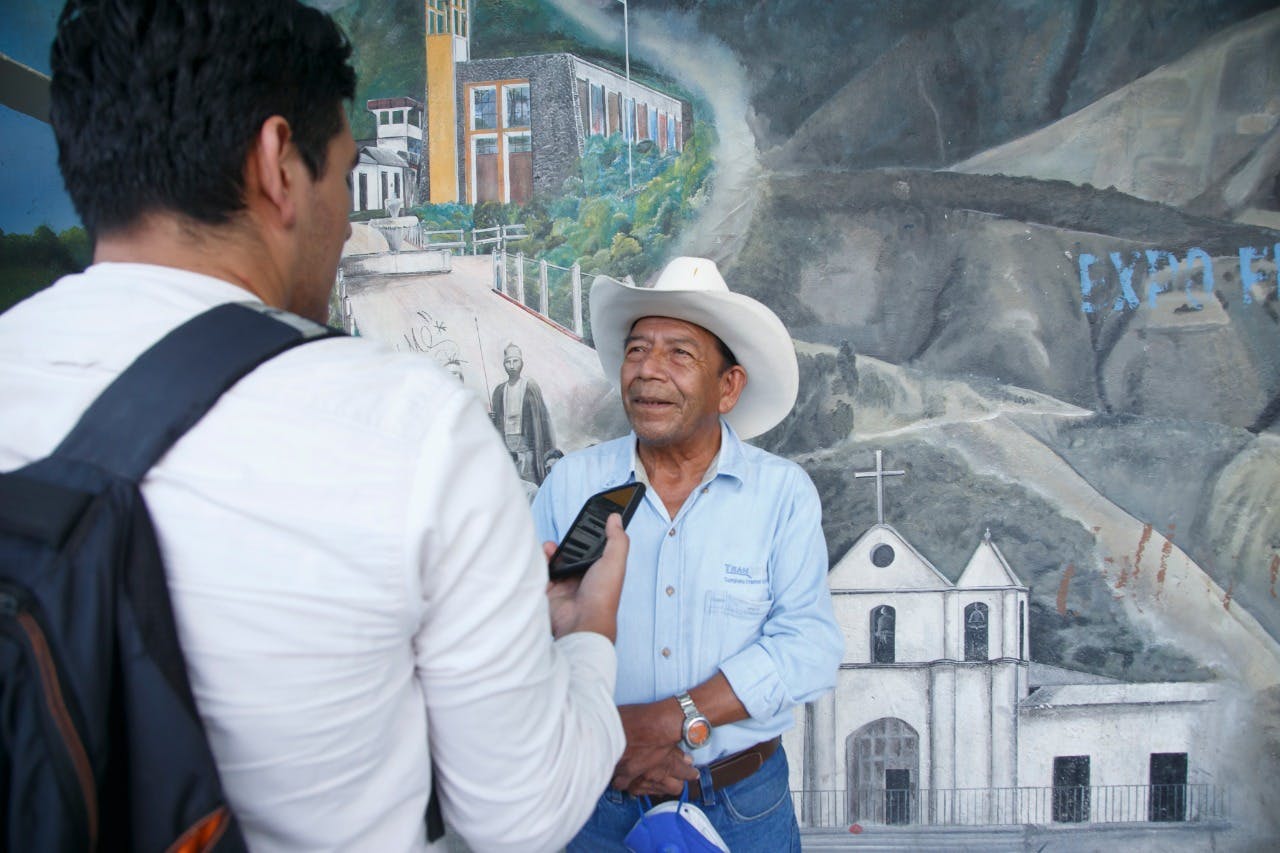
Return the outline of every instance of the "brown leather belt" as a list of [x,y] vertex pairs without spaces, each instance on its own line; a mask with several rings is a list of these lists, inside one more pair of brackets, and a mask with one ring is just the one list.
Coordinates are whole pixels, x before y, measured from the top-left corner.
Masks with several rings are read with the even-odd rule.
[[[761,768],[780,746],[781,738],[776,736],[774,739],[760,743],[741,751],[717,760],[708,766],[714,790],[719,790],[745,780]],[[700,780],[689,781],[688,790],[691,803],[702,796]],[[651,798],[652,804],[678,799],[678,796],[661,796]]]

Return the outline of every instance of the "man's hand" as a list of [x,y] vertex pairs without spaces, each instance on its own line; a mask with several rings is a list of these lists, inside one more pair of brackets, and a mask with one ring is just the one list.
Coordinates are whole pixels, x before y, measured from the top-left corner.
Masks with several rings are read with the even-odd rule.
[[679,748],[684,715],[674,698],[652,703],[622,706],[618,708],[626,737],[626,748],[615,770],[612,785],[633,795],[680,795],[684,782],[696,780],[699,772],[693,767],[693,759]]
[[[591,631],[602,634],[612,642],[616,641],[616,620],[618,604],[624,578],[629,540],[623,528],[620,515],[614,513],[609,516],[606,525],[606,544],[603,554],[582,577],[550,582],[546,589],[549,605],[553,636],[557,638],[577,631]],[[543,546],[545,556],[550,559],[556,547],[554,543],[546,542]]]

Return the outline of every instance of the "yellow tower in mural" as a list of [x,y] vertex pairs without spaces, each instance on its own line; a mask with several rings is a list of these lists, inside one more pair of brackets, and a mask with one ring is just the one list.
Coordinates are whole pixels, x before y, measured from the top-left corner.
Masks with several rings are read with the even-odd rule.
[[427,131],[426,152],[429,170],[429,201],[434,204],[459,201],[457,130],[456,63],[469,60],[469,0],[426,0],[426,57]]

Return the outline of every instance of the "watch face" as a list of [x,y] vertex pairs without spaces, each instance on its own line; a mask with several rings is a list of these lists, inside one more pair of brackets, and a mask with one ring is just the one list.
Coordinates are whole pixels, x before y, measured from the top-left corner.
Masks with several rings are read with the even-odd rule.
[[698,747],[703,745],[708,741],[711,732],[711,728],[708,722],[704,719],[695,719],[688,723],[686,731],[686,739],[691,746]]

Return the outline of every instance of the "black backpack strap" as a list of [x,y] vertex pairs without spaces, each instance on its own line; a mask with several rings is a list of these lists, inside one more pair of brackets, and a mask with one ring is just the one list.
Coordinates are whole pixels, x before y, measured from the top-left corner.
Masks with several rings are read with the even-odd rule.
[[342,332],[258,303],[225,303],[209,310],[180,325],[142,354],[94,401],[52,455],[77,459],[137,482],[189,428],[195,424],[233,384],[263,362],[296,345],[325,337],[340,336]]

